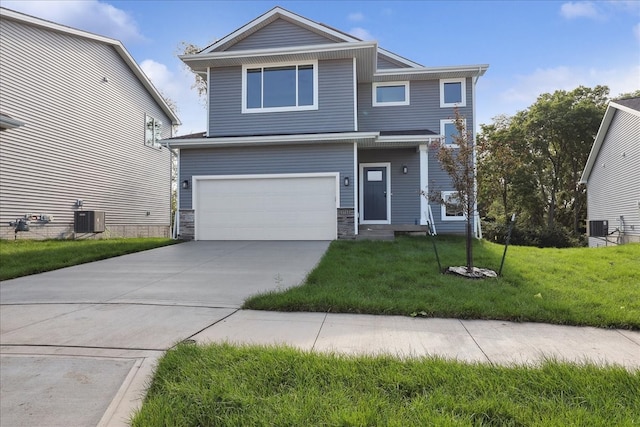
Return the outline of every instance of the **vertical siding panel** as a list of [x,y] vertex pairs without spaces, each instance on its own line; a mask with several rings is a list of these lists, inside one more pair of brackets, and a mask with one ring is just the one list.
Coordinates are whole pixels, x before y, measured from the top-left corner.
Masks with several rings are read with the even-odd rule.
[[[75,199],[84,199],[84,209],[106,211],[106,225],[152,225],[165,226],[169,224],[169,154],[167,149],[156,149],[144,146],[144,114],[148,113],[163,122],[163,137],[170,137],[170,120],[135,76],[113,47],[104,43],[3,19],[0,23],[1,35],[0,64],[0,110],[26,123],[23,127],[0,132],[0,222],[7,223],[27,213],[54,215],[56,225],[72,224]],[[102,83],[103,76],[108,78],[108,83]]]
[[[587,207],[589,220],[609,220],[609,233],[619,226],[620,215],[624,217],[625,234],[640,238],[640,208],[638,204],[640,200],[640,118],[624,111],[616,110],[588,180],[587,187]],[[593,246],[604,245],[604,241],[600,239],[590,238],[590,242]],[[611,236],[612,240],[617,237],[617,233]]]
[[210,107],[209,136],[235,136],[335,132],[346,132],[355,130],[353,115],[353,67],[351,58],[343,60],[318,61],[318,110],[285,112],[241,113],[242,91],[242,67],[228,67],[211,69],[211,85],[209,95]]
[[[344,187],[342,183],[345,177],[349,177],[351,183],[355,182],[353,175],[354,152],[352,144],[323,144],[319,145],[276,146],[236,147],[181,150],[180,181],[188,179],[195,175],[235,175],[258,174],[340,172],[340,206],[346,208],[350,208],[354,206],[352,186]],[[190,209],[192,205],[192,198],[191,189],[181,190],[180,199],[180,209]]]

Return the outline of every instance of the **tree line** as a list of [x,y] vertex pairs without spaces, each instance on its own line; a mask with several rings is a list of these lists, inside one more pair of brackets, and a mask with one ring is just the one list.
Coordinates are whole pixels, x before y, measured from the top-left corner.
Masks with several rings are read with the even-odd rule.
[[[586,188],[579,181],[609,101],[609,88],[605,86],[587,87],[581,86],[571,91],[560,90],[540,95],[532,105],[512,116],[502,115],[494,117],[491,124],[483,125],[477,137],[478,210],[487,230],[499,232],[508,221],[514,212],[517,216],[517,227],[528,230],[530,234],[555,232],[576,237],[583,235],[586,227]],[[623,94],[615,99],[640,96],[640,90],[634,93]]]

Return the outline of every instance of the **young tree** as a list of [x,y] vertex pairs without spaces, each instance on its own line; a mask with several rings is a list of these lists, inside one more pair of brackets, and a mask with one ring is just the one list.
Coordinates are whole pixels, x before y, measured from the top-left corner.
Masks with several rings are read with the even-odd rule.
[[453,144],[455,148],[442,143],[433,146],[442,168],[450,176],[453,187],[457,194],[455,198],[447,200],[443,200],[439,192],[428,195],[429,199],[446,205],[455,209],[461,209],[465,216],[466,228],[466,268],[468,273],[474,273],[473,250],[472,245],[473,231],[472,226],[475,213],[476,200],[474,152],[475,148],[472,134],[467,130],[464,118],[456,108],[454,121],[456,132],[453,136]]

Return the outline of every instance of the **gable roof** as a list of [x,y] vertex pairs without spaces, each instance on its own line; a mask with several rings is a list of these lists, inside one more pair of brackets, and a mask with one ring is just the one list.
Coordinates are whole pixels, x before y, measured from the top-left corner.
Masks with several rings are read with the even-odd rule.
[[[195,72],[205,76],[208,68],[213,67],[233,66],[271,62],[356,58],[359,81],[392,81],[400,78],[420,80],[425,79],[468,77],[480,77],[486,72],[488,65],[484,64],[454,67],[426,67],[379,47],[376,41],[364,41],[326,25],[311,20],[279,7],[275,7],[264,14],[258,17],[197,53],[178,57]],[[304,46],[243,50],[227,50],[233,46],[278,19],[282,19],[325,37],[329,43]],[[377,55],[387,58],[392,62],[399,64],[402,68],[377,70]]]
[[173,125],[180,124],[180,120],[145,74],[120,41],[106,37],[59,24],[45,20],[4,8],[0,8],[0,16],[4,19],[12,20],[27,25],[43,28],[48,30],[82,38],[105,44],[112,46],[156,102],[170,119]]
[[583,184],[587,184],[590,175],[596,160],[616,111],[622,111],[640,117],[640,97],[621,100],[611,101],[608,106],[595,139],[584,170],[579,183]]

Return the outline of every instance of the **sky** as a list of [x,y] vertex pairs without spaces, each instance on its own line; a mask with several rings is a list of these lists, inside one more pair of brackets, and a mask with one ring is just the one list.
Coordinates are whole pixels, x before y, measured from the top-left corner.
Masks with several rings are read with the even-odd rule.
[[157,88],[176,103],[181,122],[177,135],[204,131],[206,127],[206,111],[204,103],[192,88],[193,76],[176,56],[182,41],[203,47],[223,37],[276,6],[367,40],[376,40],[379,46],[427,67],[488,64],[490,68],[478,82],[476,90],[477,123],[488,124],[498,115],[512,115],[534,103],[540,94],[586,86],[608,85],[612,96],[640,89],[640,0],[582,1],[317,1],[118,1],[84,0],[48,1],[2,0],[3,7],[72,27],[120,40]]

